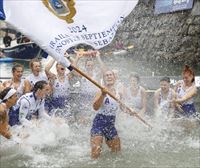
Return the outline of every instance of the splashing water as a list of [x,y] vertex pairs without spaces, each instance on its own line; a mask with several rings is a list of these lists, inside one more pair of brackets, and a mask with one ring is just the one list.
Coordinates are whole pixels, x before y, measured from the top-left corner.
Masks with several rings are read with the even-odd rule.
[[[81,167],[93,168],[94,167],[138,167],[156,167],[160,168],[173,167],[178,167],[182,168],[191,167],[195,168],[200,167],[200,138],[200,127],[198,122],[195,126],[191,124],[191,127],[185,127],[192,122],[179,119],[173,121],[167,120],[161,113],[153,118],[147,117],[144,119],[153,125],[153,129],[149,130],[145,125],[136,118],[130,116],[122,112],[117,114],[116,125],[121,141],[122,151],[117,154],[112,154],[106,145],[104,144],[100,158],[97,160],[92,160],[90,157],[90,137],[91,121],[88,125],[80,124],[75,124],[69,125],[65,123],[53,123],[42,121],[35,125],[35,127],[27,129],[18,128],[13,128],[16,133],[19,132],[25,136],[29,134],[20,144],[5,140],[4,138],[0,137],[0,167],[5,168],[28,167],[40,168]],[[126,60],[124,67],[130,67],[129,71],[122,68],[122,73],[124,78],[128,78],[128,73],[132,66],[134,72],[138,67],[133,65],[133,59],[128,66],[129,60]],[[123,60],[119,61],[110,60],[106,62],[114,62],[114,68],[118,67],[119,63],[116,62],[124,63]],[[128,80],[122,79],[126,84]],[[92,109],[89,113],[95,113]],[[152,72],[149,69],[145,72]],[[91,103],[86,106],[91,106]]]
[[27,167],[123,167],[130,167],[133,165],[136,167],[172,167],[176,165],[180,167],[198,167],[200,158],[199,151],[199,128],[190,132],[185,132],[183,128],[170,123],[170,122],[160,118],[154,118],[154,120],[146,118],[148,122],[153,123],[153,129],[150,130],[138,120],[122,112],[117,115],[116,125],[122,144],[122,151],[116,155],[111,153],[106,145],[103,145],[101,156],[98,160],[94,161],[90,159],[90,125],[88,126],[83,125],[69,126],[65,123],[57,124],[42,121],[40,124],[23,132],[27,131],[30,135],[19,144],[14,143],[10,141],[2,140],[0,153],[1,157],[1,164],[5,167],[18,167],[22,166]]

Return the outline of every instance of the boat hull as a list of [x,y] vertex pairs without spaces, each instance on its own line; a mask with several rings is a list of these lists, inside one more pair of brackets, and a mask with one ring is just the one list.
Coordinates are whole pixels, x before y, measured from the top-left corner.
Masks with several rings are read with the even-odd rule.
[[38,47],[35,43],[29,42],[31,43],[25,43],[19,44],[13,47],[9,47],[1,49],[1,52],[7,57],[21,59],[32,59],[36,57],[45,57],[45,58],[49,55],[41,49],[40,49],[39,45]]

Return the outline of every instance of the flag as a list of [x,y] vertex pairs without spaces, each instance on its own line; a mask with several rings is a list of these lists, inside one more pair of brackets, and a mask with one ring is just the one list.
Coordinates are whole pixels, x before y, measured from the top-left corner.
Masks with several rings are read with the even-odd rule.
[[69,64],[62,62],[64,61],[63,56],[67,49],[78,44],[83,43],[90,45],[96,49],[99,49],[109,44],[113,39],[118,27],[124,19],[133,9],[137,5],[138,0],[76,0],[21,0],[17,1],[13,0],[0,0],[0,19],[4,20],[18,30],[28,37],[58,61],[62,63],[66,66]]

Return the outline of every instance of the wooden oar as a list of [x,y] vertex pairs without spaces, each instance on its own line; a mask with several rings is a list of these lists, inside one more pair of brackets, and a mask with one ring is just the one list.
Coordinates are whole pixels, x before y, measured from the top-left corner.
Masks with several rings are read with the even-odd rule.
[[[106,91],[109,96],[110,96],[115,100],[126,110],[128,111],[125,111],[131,115],[134,115],[135,116],[140,120],[146,125],[151,128],[153,127],[148,123],[140,116],[139,115],[137,112],[135,112],[124,104],[123,102],[116,98],[113,94],[108,91]],[[76,67],[72,65],[71,65],[76,72],[78,72],[78,73],[86,78],[95,85],[99,88],[101,89],[105,89],[94,80],[87,75]]]

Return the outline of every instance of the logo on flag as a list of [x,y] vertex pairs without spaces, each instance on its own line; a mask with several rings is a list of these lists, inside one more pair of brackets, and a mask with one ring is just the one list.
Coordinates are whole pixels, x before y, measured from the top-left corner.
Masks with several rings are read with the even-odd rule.
[[50,12],[54,14],[54,15],[60,19],[64,20],[68,23],[72,23],[74,22],[72,18],[74,17],[76,13],[75,4],[74,0],[42,0],[43,4],[47,7]]

